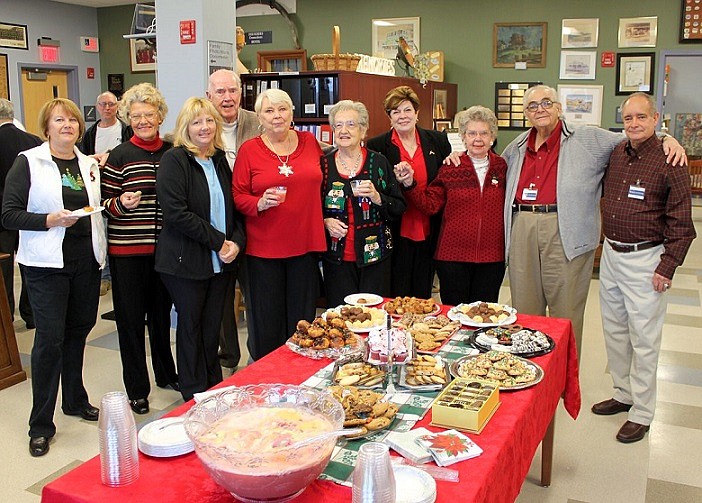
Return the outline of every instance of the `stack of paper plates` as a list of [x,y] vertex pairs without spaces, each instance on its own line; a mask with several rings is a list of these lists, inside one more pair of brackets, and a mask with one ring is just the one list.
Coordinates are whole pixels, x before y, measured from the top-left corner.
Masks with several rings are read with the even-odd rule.
[[187,435],[184,428],[184,417],[172,417],[156,420],[146,425],[139,431],[138,438],[138,446],[141,452],[147,455],[155,457],[171,457],[186,454],[194,450],[194,446]]
[[433,478],[427,473],[417,468],[403,465],[394,465],[393,469],[396,485],[396,503],[434,503],[436,499],[436,484]]

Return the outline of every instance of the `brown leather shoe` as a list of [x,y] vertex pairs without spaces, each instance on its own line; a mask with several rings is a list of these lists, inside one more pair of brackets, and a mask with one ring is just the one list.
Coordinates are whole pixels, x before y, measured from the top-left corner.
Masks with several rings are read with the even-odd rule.
[[626,421],[617,434],[616,439],[623,443],[632,443],[643,439],[646,433],[650,429],[650,425],[644,425],[629,421]]
[[633,406],[630,404],[624,404],[612,398],[607,400],[597,403],[592,406],[591,410],[594,414],[601,415],[613,415],[622,412],[630,411],[628,410]]

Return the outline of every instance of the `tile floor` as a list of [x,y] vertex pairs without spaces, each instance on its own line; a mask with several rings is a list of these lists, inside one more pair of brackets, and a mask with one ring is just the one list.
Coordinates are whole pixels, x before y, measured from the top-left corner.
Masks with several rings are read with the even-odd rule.
[[[607,417],[595,416],[588,411],[591,404],[611,396],[611,381],[609,377],[599,314],[598,281],[593,278],[586,313],[581,374],[583,409],[575,422],[559,407],[557,419],[553,482],[550,488],[539,487],[540,453],[537,449],[532,465],[519,497],[518,502],[598,502],[657,503],[702,501],[702,472],[699,461],[702,448],[702,236],[694,242],[684,265],[678,271],[671,291],[660,359],[657,414],[649,434],[644,441],[628,446],[613,439],[625,417],[621,415]],[[29,380],[0,392],[0,452],[5,453],[0,468],[0,479],[4,480],[1,500],[16,503],[39,501],[43,485],[98,453],[97,425],[57,412],[55,416],[58,431],[48,454],[41,458],[31,458],[28,452],[27,421],[31,404],[31,390]],[[85,382],[93,404],[99,405],[100,398],[105,392],[123,389],[116,331],[113,322],[100,319],[89,337],[85,360]],[[145,416],[136,416],[138,425],[159,417],[181,402],[179,393],[154,386],[150,395],[151,413]],[[20,319],[14,325],[24,368],[32,378],[28,361],[34,335]],[[702,200],[696,199],[693,214],[698,235],[702,235]],[[101,299],[100,314],[112,309],[110,294]],[[245,349],[246,330],[244,324],[239,336]],[[502,299],[509,302],[508,289],[503,287]]]

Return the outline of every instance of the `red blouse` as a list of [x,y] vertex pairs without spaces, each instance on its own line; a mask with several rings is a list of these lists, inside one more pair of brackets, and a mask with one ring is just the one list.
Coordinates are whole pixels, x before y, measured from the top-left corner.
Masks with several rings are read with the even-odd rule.
[[[404,214],[403,214],[400,226],[400,235],[405,238],[415,241],[422,241],[426,240],[430,233],[430,217],[424,213],[414,204],[409,200]],[[392,143],[398,147],[400,154],[400,160],[408,162],[412,167],[414,171],[413,177],[416,182],[418,189],[423,190],[427,186],[428,176],[426,165],[418,131],[415,130],[415,134],[417,146],[413,156],[410,156],[402,143],[397,132],[393,129],[391,139]]]
[[[236,208],[245,216],[247,240],[246,254],[262,258],[285,258],[298,256],[311,252],[322,252],[326,250],[326,245],[320,188],[322,181],[322,174],[320,166],[321,149],[315,137],[309,133],[296,131],[299,145],[286,161],[294,173],[287,177],[279,173],[280,160],[265,144],[260,136],[244,142],[239,149],[233,170],[232,191]],[[278,206],[259,212],[256,205],[266,189],[282,185],[287,187],[286,200]]]

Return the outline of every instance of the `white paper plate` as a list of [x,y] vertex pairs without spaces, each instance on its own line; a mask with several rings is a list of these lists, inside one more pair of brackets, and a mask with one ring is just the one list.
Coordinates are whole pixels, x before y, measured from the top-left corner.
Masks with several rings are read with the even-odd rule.
[[[352,332],[358,334],[368,333],[370,330],[381,329],[387,327],[387,320],[385,317],[382,322],[380,322],[376,325],[365,327],[353,327],[347,320],[346,324],[347,328]],[[320,315],[325,321],[327,312],[332,311],[340,312],[342,307],[347,307],[346,305],[342,305],[335,308],[329,309]],[[381,309],[375,308],[365,305],[357,304],[359,305],[350,305],[350,307],[367,307],[370,309],[375,309],[383,313],[387,316],[387,313]]]
[[[383,302],[383,297],[376,294],[368,293],[360,293],[356,294],[352,294],[345,297],[344,300],[347,304],[362,306],[374,306],[379,304]],[[360,303],[358,302],[359,298],[360,300],[364,300],[367,302]]]
[[98,206],[99,207],[94,207],[93,211],[87,212],[82,208],[77,210],[72,211],[71,214],[74,216],[82,217],[91,215],[97,213],[104,211],[104,207]]
[[403,465],[394,465],[393,469],[396,486],[396,503],[433,503],[436,499],[436,482],[429,474],[417,468]]
[[147,455],[157,457],[169,457],[182,455],[194,451],[194,446],[187,435],[184,428],[184,417],[171,417],[157,420],[146,425],[139,431],[138,438],[138,446],[141,452]]
[[[483,322],[483,323],[474,321],[458,309],[467,304],[460,304],[452,308],[447,313],[447,317],[452,321],[459,321],[463,325],[482,328],[489,327],[509,325],[515,323],[517,319],[517,310],[510,306],[499,304],[502,309],[510,313],[509,317],[499,322]],[[470,306],[479,304],[479,302],[474,302],[466,305]]]

